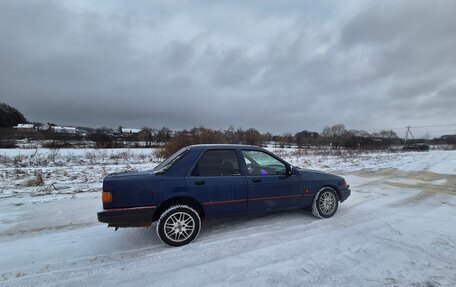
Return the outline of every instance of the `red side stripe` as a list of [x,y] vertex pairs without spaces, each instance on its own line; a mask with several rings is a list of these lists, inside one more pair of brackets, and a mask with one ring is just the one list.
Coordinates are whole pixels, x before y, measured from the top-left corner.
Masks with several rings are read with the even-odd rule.
[[202,204],[207,205],[212,205],[221,204],[232,203],[245,202],[248,200],[246,199],[240,199],[238,200],[229,200],[225,201],[209,202],[205,202]]
[[254,198],[248,199],[252,201],[262,200],[279,199],[288,198],[297,197],[301,197],[304,195],[302,194],[297,194],[293,195],[287,195],[281,196],[265,197],[260,197]]
[[[262,197],[248,199],[251,201],[265,200],[276,199],[281,199],[297,197],[312,196],[314,195],[312,194],[296,194],[294,195],[275,196],[269,197]],[[202,204],[207,205],[214,205],[218,204],[235,203],[244,202],[248,201],[248,200],[246,199],[241,199],[237,200],[229,200],[225,201],[209,202],[205,202]]]

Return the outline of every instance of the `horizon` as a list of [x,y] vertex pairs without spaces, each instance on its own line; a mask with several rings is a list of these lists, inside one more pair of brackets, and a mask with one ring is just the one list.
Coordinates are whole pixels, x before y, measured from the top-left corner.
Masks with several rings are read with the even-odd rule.
[[[245,130],[252,128],[258,131],[262,134],[270,133],[274,136],[281,136],[289,133],[293,135],[303,131],[322,133],[322,131],[302,129],[295,132],[291,131],[284,131],[280,133],[274,133],[270,131],[266,130],[265,131],[257,129],[256,127],[244,127],[240,126],[238,127],[230,126],[223,128],[212,128],[204,126],[195,126],[186,128],[178,129],[173,129],[166,126],[142,126],[132,127],[128,126],[120,125],[116,127],[108,126],[86,126],[66,124],[57,123],[49,122],[39,122],[31,121],[27,119],[27,123],[36,124],[52,124],[58,126],[62,126],[79,128],[98,129],[105,128],[110,129],[115,131],[121,127],[125,129],[140,129],[149,128],[159,130],[163,128],[169,128],[173,132],[177,132],[185,130],[190,130],[194,128],[206,128],[219,131],[224,131],[230,128],[234,128],[236,130],[240,129]],[[433,136],[432,134],[427,131],[418,133],[413,129],[434,128],[451,127],[456,126],[456,124],[446,124],[448,125],[424,126],[409,126],[403,128],[403,133],[406,133],[407,128],[409,127],[415,138],[419,139],[423,139],[430,138],[428,139],[439,138],[445,135],[456,135],[456,131],[453,133],[443,133],[437,136]],[[360,130],[345,126],[344,124],[343,124],[347,131],[356,130],[361,131],[365,131],[369,133],[369,135],[383,131],[392,131],[396,133],[399,138],[404,138],[400,132],[396,131],[400,129],[383,129],[371,131],[367,130]],[[327,127],[332,127],[330,126],[324,126]]]

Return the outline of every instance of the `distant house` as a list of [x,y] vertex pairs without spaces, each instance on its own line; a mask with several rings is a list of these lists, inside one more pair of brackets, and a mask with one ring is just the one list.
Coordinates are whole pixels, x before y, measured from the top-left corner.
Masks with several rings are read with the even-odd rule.
[[77,128],[73,127],[59,126],[52,126],[52,131],[55,133],[62,133],[73,134],[77,134],[78,131]]
[[456,135],[442,135],[440,138],[440,139],[445,140],[452,140],[456,139]]
[[34,125],[32,124],[17,124],[19,125],[12,127],[15,129],[23,131],[33,131],[34,129]]
[[88,131],[80,129],[77,129],[77,133],[81,136],[85,137],[89,134]]
[[140,133],[142,129],[134,129],[126,128],[122,128],[121,131],[124,134],[136,134]]
[[37,124],[35,128],[40,131],[46,131],[50,129],[50,125],[48,124]]

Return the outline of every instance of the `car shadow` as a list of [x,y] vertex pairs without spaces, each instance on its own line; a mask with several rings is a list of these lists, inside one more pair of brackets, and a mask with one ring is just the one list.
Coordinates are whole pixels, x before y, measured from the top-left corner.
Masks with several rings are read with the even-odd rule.
[[280,211],[269,213],[259,214],[243,215],[203,220],[201,230],[197,240],[209,240],[212,238],[219,238],[230,237],[232,233],[239,233],[244,234],[250,230],[254,232],[270,231],[274,229],[279,230],[283,228],[283,225],[303,225],[310,224],[318,219],[313,216],[308,210],[289,210],[287,211]]
[[[243,233],[251,229],[259,231],[263,229],[270,230],[272,226],[276,226],[279,230],[283,224],[295,224],[303,225],[310,224],[318,219],[313,216],[310,211],[304,210],[289,210],[287,211],[279,211],[270,213],[232,216],[228,217],[203,220],[201,230],[196,242],[200,240],[222,239],[225,237],[230,237],[233,232]],[[111,239],[110,246],[120,251],[135,250],[142,251],[146,250],[156,252],[170,247],[162,243],[155,232],[156,226],[156,222],[147,228],[131,228],[119,229]]]

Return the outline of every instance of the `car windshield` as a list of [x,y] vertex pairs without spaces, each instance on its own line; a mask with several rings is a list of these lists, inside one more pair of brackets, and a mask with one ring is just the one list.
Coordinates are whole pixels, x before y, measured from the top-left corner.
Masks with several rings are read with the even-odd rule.
[[152,170],[156,172],[157,173],[164,173],[172,167],[176,163],[186,154],[189,149],[186,147],[184,147],[163,161]]

